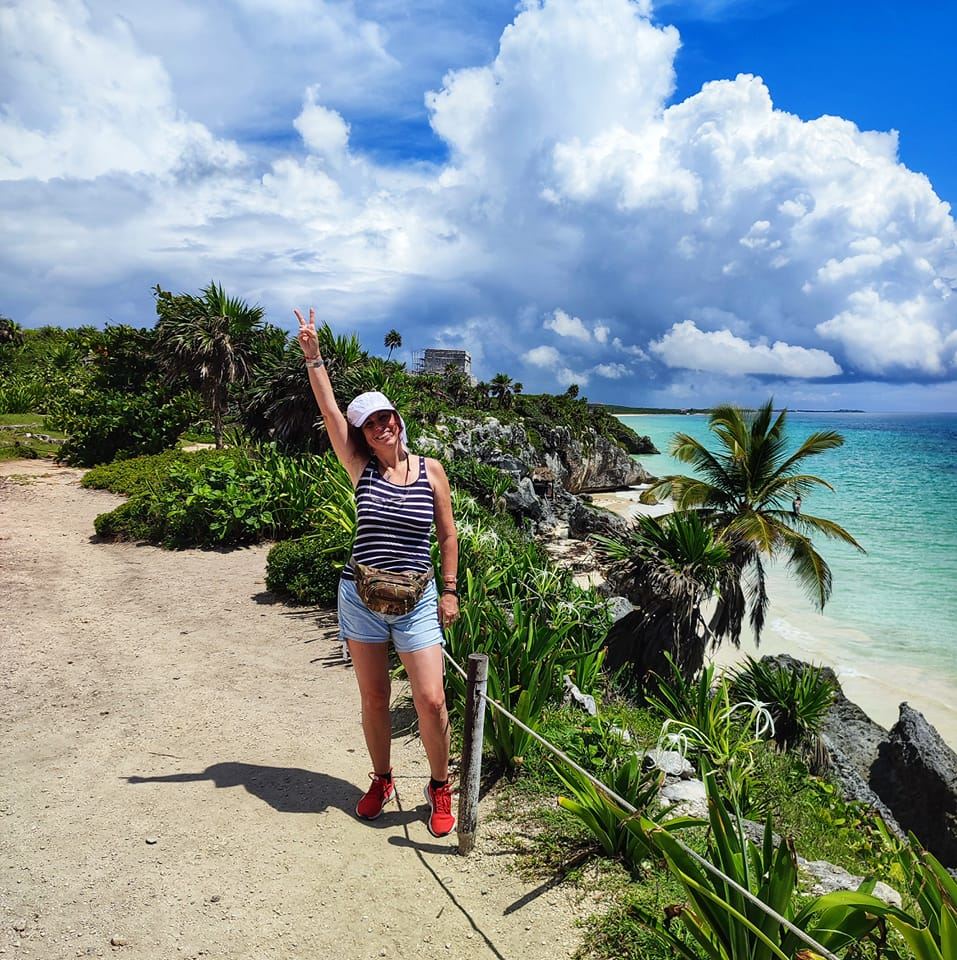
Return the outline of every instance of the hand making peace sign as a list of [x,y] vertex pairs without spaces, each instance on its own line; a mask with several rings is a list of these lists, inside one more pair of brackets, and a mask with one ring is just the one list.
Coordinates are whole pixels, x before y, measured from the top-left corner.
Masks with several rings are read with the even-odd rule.
[[298,343],[307,359],[316,359],[320,356],[318,337],[315,324],[315,309],[310,307],[308,323],[304,318],[302,314],[298,309],[293,309],[299,323]]

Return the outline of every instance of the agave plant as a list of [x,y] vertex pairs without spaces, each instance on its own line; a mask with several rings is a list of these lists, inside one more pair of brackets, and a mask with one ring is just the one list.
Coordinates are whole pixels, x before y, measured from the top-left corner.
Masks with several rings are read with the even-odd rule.
[[[625,828],[625,821],[636,814],[625,809],[614,799],[572,768],[551,764],[552,770],[571,795],[558,797],[558,804],[577,818],[587,827],[606,854],[612,857],[621,857],[630,870],[635,870],[647,853],[647,848],[639,834]],[[607,766],[602,780],[619,796],[626,800],[641,814],[647,814],[657,799],[664,777],[664,772],[644,769],[642,757],[632,751],[630,756],[621,758]]]
[[955,960],[957,956],[957,882],[950,872],[931,854],[922,848],[914,834],[909,834],[909,846],[901,850],[900,859],[910,893],[917,910],[917,915],[892,914],[889,918],[891,925],[900,933],[916,960]]
[[[461,617],[446,633],[449,653],[460,664],[474,651],[489,655],[488,693],[535,730],[547,705],[556,701],[564,690],[563,675],[570,674],[584,688],[593,687],[598,680],[603,654],[601,647],[607,627],[606,606],[593,596],[583,604],[567,603],[565,576],[556,572],[537,546],[504,539],[497,540],[492,554],[483,556],[483,563],[463,563],[464,576],[459,582]],[[494,710],[485,727],[486,742],[502,765],[511,768],[521,763],[532,737]],[[452,704],[464,702],[464,681],[453,671],[447,679]],[[469,542],[468,529],[460,530],[461,557],[476,556],[475,546]]]
[[[871,895],[873,881],[864,882],[858,891],[840,891],[824,895],[800,907],[797,860],[792,841],[785,837],[774,847],[770,817],[766,822],[761,845],[753,843],[746,834],[743,823],[723,799],[714,776],[706,770],[704,776],[707,789],[710,831],[706,857],[700,857],[680,841],[673,832],[645,817],[626,821],[626,828],[637,833],[642,840],[663,856],[671,873],[682,883],[688,902],[667,908],[663,918],[636,907],[638,917],[682,960],[791,960],[798,957],[830,956],[870,934],[884,917],[906,916]],[[684,931],[684,937],[675,929],[676,921]]]

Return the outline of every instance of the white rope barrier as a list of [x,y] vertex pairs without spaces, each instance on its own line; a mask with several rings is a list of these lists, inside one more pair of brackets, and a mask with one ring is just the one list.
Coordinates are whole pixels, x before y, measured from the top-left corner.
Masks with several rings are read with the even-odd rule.
[[[679,847],[705,870],[723,881],[748,901],[771,917],[808,946],[828,960],[840,960],[836,956],[785,917],[775,911],[746,888],[742,886],[672,834],[672,838]],[[638,809],[574,761],[563,752],[525,724],[487,694],[481,693],[482,697],[489,706],[503,714],[552,753],[575,770],[630,814],[639,814]],[[442,652],[447,661],[467,680],[467,674],[442,645]]]

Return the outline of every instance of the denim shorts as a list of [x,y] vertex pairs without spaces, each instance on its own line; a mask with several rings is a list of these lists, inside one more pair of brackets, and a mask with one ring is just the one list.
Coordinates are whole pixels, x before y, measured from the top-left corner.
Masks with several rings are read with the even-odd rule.
[[404,653],[416,651],[436,644],[445,644],[438,618],[438,597],[434,579],[429,582],[423,595],[414,608],[406,614],[391,615],[375,613],[367,608],[358,595],[354,581],[340,578],[338,597],[339,636],[342,641],[351,640],[363,643],[376,643],[392,641],[397,652]]

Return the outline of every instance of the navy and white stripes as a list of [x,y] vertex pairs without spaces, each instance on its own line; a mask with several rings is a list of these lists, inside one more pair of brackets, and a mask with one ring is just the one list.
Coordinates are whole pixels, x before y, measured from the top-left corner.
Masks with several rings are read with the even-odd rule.
[[[372,458],[364,469],[356,488],[357,516],[357,530],[352,554],[354,561],[381,569],[395,571],[426,571],[431,563],[430,541],[434,515],[434,497],[427,476],[424,457],[419,456],[418,478],[409,486],[400,486],[384,480],[379,472],[377,459]],[[348,564],[342,571],[342,579],[353,580],[354,575]]]

